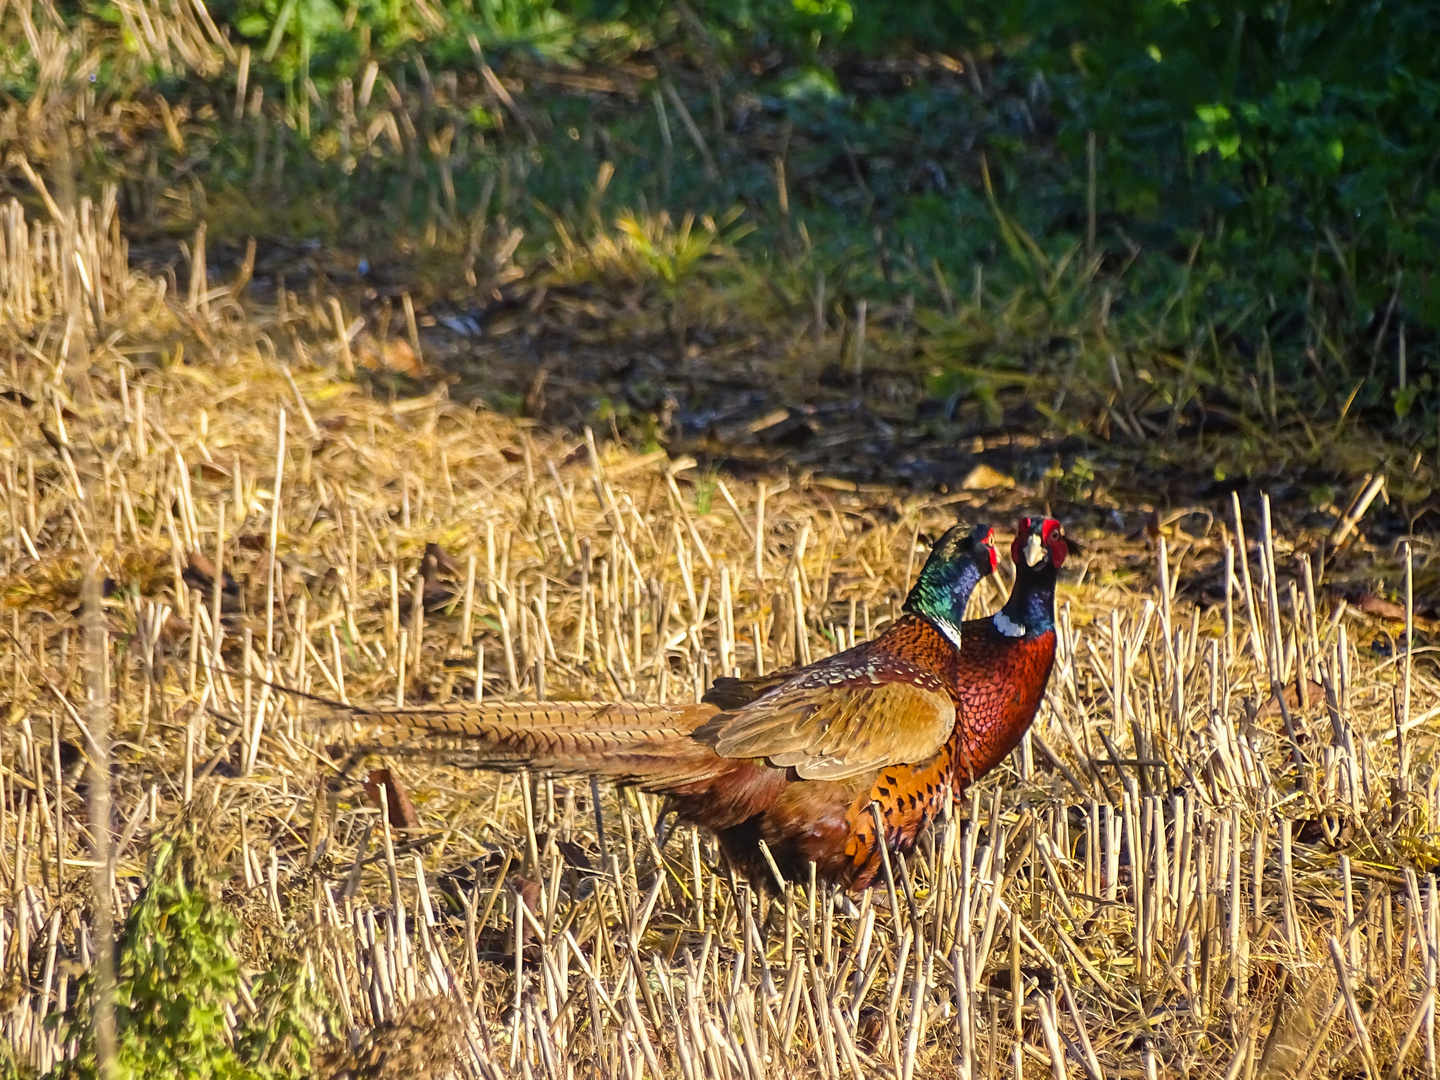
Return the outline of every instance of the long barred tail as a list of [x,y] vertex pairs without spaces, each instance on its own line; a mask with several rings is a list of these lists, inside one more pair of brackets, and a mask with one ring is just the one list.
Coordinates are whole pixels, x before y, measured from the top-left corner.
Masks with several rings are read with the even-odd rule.
[[717,710],[713,705],[666,705],[605,702],[496,702],[477,705],[407,708],[392,710],[350,709],[349,717],[369,727],[360,737],[357,753],[380,751],[397,756],[420,757],[459,767],[512,772],[524,768],[556,775],[593,775],[654,790],[710,777],[724,767],[712,749],[691,739],[691,732]]

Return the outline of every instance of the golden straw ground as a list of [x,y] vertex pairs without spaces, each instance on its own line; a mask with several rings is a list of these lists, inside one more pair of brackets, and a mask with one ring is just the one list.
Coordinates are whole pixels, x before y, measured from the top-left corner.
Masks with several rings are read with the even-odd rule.
[[[716,1077],[1315,1075],[1434,1070],[1437,912],[1432,824],[1437,818],[1434,668],[1423,656],[1372,648],[1376,627],[1316,602],[1325,590],[1257,503],[1201,535],[1162,535],[1157,549],[1100,535],[1061,584],[1059,661],[1033,737],[859,901],[796,887],[767,907],[718,865],[711,842],[684,830],[656,846],[657,801],[606,789],[600,842],[589,787],[374,761],[340,774],[352,730],[271,682],[359,703],[436,701],[484,695],[693,700],[716,674],[809,661],[886,625],[932,538],[965,506],[916,500],[875,507],[865,494],[785,482],[755,485],[459,405],[444,390],[385,403],[344,377],[353,358],[331,305],[241,310],[226,283],[199,280],[185,297],[129,270],[106,225],[113,206],[85,210],[100,227],[47,233],[10,204],[1,290],[11,393],[1,405],[5,718],[0,754],[0,1032],[22,1067],[44,1071],[67,1050],[45,1016],[70,1004],[89,958],[92,866],[82,723],[103,712],[113,733],[113,899],[118,924],[142,888],[148,849],[188,806],[223,885],[215,899],[239,914],[243,992],[225,1022],[243,1025],[255,979],[279,957],[302,957],[333,1002],[329,1075],[401,1075],[438,1045],[460,1075]],[[93,559],[110,580],[101,640],[86,649],[81,582]],[[1179,578],[1197,566],[1219,576],[1221,601],[1205,612],[1177,599]],[[404,792],[414,817],[375,809]]]

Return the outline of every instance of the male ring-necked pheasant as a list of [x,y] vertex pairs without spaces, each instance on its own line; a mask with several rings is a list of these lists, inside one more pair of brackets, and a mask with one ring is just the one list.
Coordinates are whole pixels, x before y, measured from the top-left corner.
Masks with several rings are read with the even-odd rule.
[[782,875],[799,880],[814,860],[820,877],[860,891],[872,884],[882,863],[871,803],[878,804],[889,851],[908,851],[920,830],[942,809],[949,786],[959,792],[1011,751],[1035,715],[1054,655],[1053,587],[1068,549],[1057,521],[1025,518],[1012,548],[1017,570],[1016,585],[1004,609],[989,619],[962,621],[974,587],[997,566],[990,527],[952,528],[935,544],[898,619],[879,636],[814,664],[753,679],[720,678],[698,705],[596,702],[499,702],[473,706],[355,711],[384,724],[370,744],[394,753],[419,753],[465,767],[597,776],[666,796],[681,819],[715,832],[729,860],[756,883],[774,879],[758,843],[763,839]]
[[959,678],[960,707],[957,730],[960,746],[953,783],[957,795],[999,763],[1019,743],[1037,714],[1055,659],[1054,593],[1058,574],[1072,548],[1059,522],[1049,518],[1022,518],[1010,551],[1016,570],[1015,584],[1005,605],[991,617],[963,622]]

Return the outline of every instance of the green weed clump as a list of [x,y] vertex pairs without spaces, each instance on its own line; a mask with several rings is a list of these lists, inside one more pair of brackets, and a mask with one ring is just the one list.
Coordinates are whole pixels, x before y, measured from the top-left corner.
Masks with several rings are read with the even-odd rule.
[[[188,816],[176,830],[156,840],[144,889],[129,913],[116,947],[115,1017],[118,1077],[151,1080],[210,1078],[217,1080],[286,1080],[309,1076],[326,1008],[325,995],[308,957],[278,950],[269,957],[272,966],[252,980],[247,997],[254,1006],[242,1005],[242,972],[236,955],[241,923],[222,898],[219,878],[209,856],[202,827]],[[46,1080],[89,1080],[100,1077],[94,1025],[97,985],[93,971],[82,979],[73,1013],[52,1018],[78,1041],[78,1053],[57,1064]]]

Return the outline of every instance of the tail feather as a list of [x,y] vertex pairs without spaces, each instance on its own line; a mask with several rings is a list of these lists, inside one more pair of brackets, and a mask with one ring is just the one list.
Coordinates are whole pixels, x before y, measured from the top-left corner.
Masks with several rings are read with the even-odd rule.
[[717,711],[714,705],[668,705],[606,702],[496,702],[477,705],[352,711],[353,718],[376,725],[363,736],[357,752],[382,751],[393,755],[424,757],[460,767],[510,771],[526,768],[555,775],[592,775],[654,789],[714,776],[724,765],[711,749],[691,738],[691,732]]

